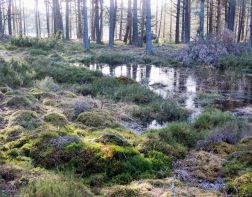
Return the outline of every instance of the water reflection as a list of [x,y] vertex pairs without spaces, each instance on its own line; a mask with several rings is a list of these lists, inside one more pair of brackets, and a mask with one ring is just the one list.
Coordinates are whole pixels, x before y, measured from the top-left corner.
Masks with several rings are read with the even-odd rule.
[[224,71],[211,68],[192,69],[186,68],[182,68],[178,69],[174,68],[167,68],[154,66],[138,65],[135,64],[129,65],[112,66],[105,64],[94,64],[88,66],[92,70],[99,70],[106,75],[118,77],[123,76],[131,78],[144,85],[149,87],[151,90],[165,98],[175,98],[181,106],[182,106],[193,112],[193,117],[197,116],[202,110],[202,106],[198,99],[199,94],[217,95],[214,101],[215,106],[223,110],[235,111],[240,111],[252,104],[252,76],[234,71]]

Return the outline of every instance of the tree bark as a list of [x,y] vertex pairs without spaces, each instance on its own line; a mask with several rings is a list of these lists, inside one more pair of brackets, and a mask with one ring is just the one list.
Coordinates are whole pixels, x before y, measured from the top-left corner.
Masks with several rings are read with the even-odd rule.
[[70,20],[69,15],[69,0],[66,0],[66,19],[65,17],[66,21],[65,22],[66,28],[65,32],[66,30],[66,40],[69,40],[70,38],[70,31],[69,33],[70,29],[69,24]]
[[184,4],[185,8],[185,38],[184,42],[187,43],[191,42],[190,41],[190,9],[189,11],[190,5],[189,6],[190,2],[189,1],[191,0],[185,0],[185,6]]
[[175,39],[175,43],[178,44],[179,42],[180,33],[179,35],[180,29],[180,7],[181,1],[179,0],[177,0],[177,5],[176,20],[176,28]]
[[12,35],[12,19],[11,21],[12,17],[12,0],[9,0],[8,5],[7,15],[8,17],[8,32],[11,37]]
[[146,49],[147,55],[151,55],[152,53],[152,40],[151,25],[151,9],[150,0],[146,0]]
[[100,22],[99,7],[99,1],[97,0],[95,0],[95,24],[94,22],[96,37],[96,42],[97,44],[101,44],[101,37],[100,26]]
[[145,24],[146,14],[146,7],[145,9],[146,5],[146,0],[142,0],[142,9],[141,24],[141,32],[140,43],[140,47],[143,47],[144,37]]
[[228,29],[232,31],[234,31],[235,16],[236,8],[236,0],[229,0],[228,16]]
[[252,47],[252,0],[251,0],[250,9],[250,47]]
[[137,0],[134,0],[133,7],[133,44],[136,46],[138,46],[139,42],[138,44],[138,22],[137,7]]
[[203,38],[204,38],[204,15],[205,7],[204,9],[205,5],[205,0],[200,0],[200,37]]
[[129,39],[130,41],[131,39],[131,35],[132,21],[132,17],[131,4],[131,0],[128,0],[128,10],[127,17],[126,32],[124,38],[124,43],[126,43],[127,45]]
[[83,46],[85,49],[89,49],[90,48],[90,44],[88,32],[88,22],[87,7],[87,0],[83,0]]
[[122,40],[122,32],[123,18],[123,0],[121,0],[120,9],[120,23],[119,36],[119,40]]
[[45,0],[46,15],[46,20],[47,34],[49,38],[50,36],[50,22],[49,9],[49,5],[48,0]]
[[115,23],[115,19],[114,21],[115,17],[115,9],[114,0],[110,0],[110,4],[109,17],[109,48],[114,48],[114,39]]

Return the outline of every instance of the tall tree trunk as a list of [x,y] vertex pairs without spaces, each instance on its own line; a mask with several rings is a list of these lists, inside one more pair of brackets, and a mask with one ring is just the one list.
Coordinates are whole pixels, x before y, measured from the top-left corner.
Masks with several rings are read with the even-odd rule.
[[13,20],[12,25],[12,34],[15,35],[16,35],[16,17],[15,12],[16,14],[15,5],[15,0],[12,0],[12,22]]
[[19,36],[23,37],[22,36],[23,34],[23,30],[22,17],[22,9],[21,0],[19,0]]
[[239,22],[238,29],[237,42],[240,42],[241,40],[241,36],[243,35],[241,35],[244,28],[244,24],[245,12],[246,7],[245,6],[245,0],[241,0],[243,1],[239,3],[241,4],[240,7],[240,13]]
[[131,4],[131,0],[128,0],[128,10],[127,17],[126,32],[124,38],[124,43],[128,44],[126,43],[128,43],[128,39],[131,40],[131,36],[132,22],[132,15]]
[[146,0],[142,0],[142,5],[141,3],[142,9],[141,24],[141,32],[140,43],[140,47],[143,47],[144,37],[145,24],[146,12]]
[[87,0],[83,0],[83,46],[85,49],[89,49],[90,48],[90,44],[88,32],[88,21],[87,6]]
[[163,6],[163,0],[162,1],[161,6],[160,19],[159,24],[159,28],[157,37],[158,43],[159,41],[159,40],[161,33],[161,29],[163,17],[163,13],[164,7],[163,9],[164,4]]
[[54,29],[54,34],[59,38],[63,37],[62,36],[63,30],[63,23],[62,16],[60,11],[60,7],[59,0],[53,0],[53,13]]
[[78,0],[77,3],[78,15],[77,19],[78,17],[78,24],[77,28],[78,27],[77,33],[77,37],[79,40],[82,36],[82,23],[81,18],[82,18],[81,14],[82,16],[81,11],[81,0]]
[[152,40],[151,25],[151,7],[150,0],[146,0],[146,49],[147,55],[151,55],[152,53]]
[[229,30],[234,31],[235,16],[236,12],[236,0],[229,0],[228,15],[228,28]]
[[4,33],[3,29],[4,31],[3,24],[3,19],[2,6],[2,2],[0,2],[0,37],[4,34],[3,31]]
[[252,0],[251,0],[250,9],[250,47],[252,47]]
[[23,4],[23,10],[22,8],[23,12],[23,34],[26,35],[26,21],[25,13],[24,9],[25,11],[24,6],[24,2]]
[[180,7],[181,1],[179,0],[177,0],[177,4],[176,19],[176,28],[175,39],[175,43],[178,44],[179,42],[180,33],[179,35],[180,29]]
[[66,27],[65,29],[66,33],[66,40],[69,40],[70,38],[70,29],[69,24],[70,20],[69,13],[69,0],[66,0],[66,14],[65,18],[66,16],[65,20],[66,19],[65,23]]
[[[164,14],[163,27],[163,34],[162,32],[163,35],[162,36],[164,40],[166,36],[165,37],[166,33],[166,17],[167,13],[166,15],[167,4],[167,0],[165,0],[164,5]],[[171,7],[172,9],[172,6]]]
[[209,32],[207,33],[212,34],[213,32],[213,0],[210,0],[210,1],[209,5],[210,3],[209,8],[210,6],[209,11]]
[[100,24],[100,20],[99,9],[99,1],[97,0],[95,0],[95,21],[94,26],[95,24],[96,41],[97,44],[101,44]]
[[12,36],[12,0],[9,0],[8,5],[7,15],[8,17],[8,31],[10,36]]
[[190,2],[189,1],[191,0],[185,0],[185,38],[184,42],[187,43],[191,42],[190,41],[190,4],[189,6]]
[[49,38],[50,36],[50,22],[49,9],[49,5],[48,0],[45,0],[46,15],[46,20],[47,34]]
[[100,22],[100,30],[99,28],[100,34],[100,38],[101,42],[103,39],[103,15],[104,9],[103,0],[100,0],[100,18],[99,16]]
[[96,38],[95,27],[95,0],[91,0],[91,5],[90,14],[91,18],[90,16],[91,31],[91,38],[94,42]]
[[205,0],[200,0],[200,37],[203,38],[204,38],[204,16],[205,8],[204,10],[205,4]]
[[183,0],[183,4],[182,15],[182,23],[181,27],[182,25],[181,30],[181,42],[184,42],[185,38],[185,6],[186,8],[185,3],[186,5],[186,0]]
[[115,27],[114,29],[115,25],[115,19],[114,21],[115,17],[115,9],[114,0],[110,0],[110,4],[109,17],[109,48],[114,48],[114,35]]
[[220,25],[221,27],[221,0],[218,0],[217,3],[217,15],[216,26],[216,30],[217,34],[219,34],[221,29]]
[[133,44],[136,46],[138,46],[139,42],[138,44],[138,22],[137,7],[137,0],[134,0],[133,7]]
[[173,0],[171,0],[170,15],[170,31],[169,35],[170,33],[169,37],[169,41],[172,42],[172,36],[173,22],[173,5],[172,7],[173,3]]
[[119,40],[122,40],[122,32],[123,18],[123,0],[121,0],[120,9],[120,23],[119,36]]
[[39,38],[41,37],[39,27],[39,15],[38,4],[38,0],[35,0],[35,19],[36,33],[36,37]]

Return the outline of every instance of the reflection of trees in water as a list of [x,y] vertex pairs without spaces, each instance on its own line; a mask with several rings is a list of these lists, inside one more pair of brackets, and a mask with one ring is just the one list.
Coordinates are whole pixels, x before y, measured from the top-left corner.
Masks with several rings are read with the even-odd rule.
[[246,101],[246,102],[252,104],[252,76],[248,77],[250,76],[246,77],[246,82],[245,93],[246,97],[245,95]]
[[151,72],[152,66],[148,65],[146,67],[146,80],[147,78],[149,82],[149,80],[151,75]]
[[135,81],[137,78],[137,71],[138,65],[134,64],[133,66],[132,64],[133,75],[132,77]]
[[131,73],[131,65],[126,65],[126,75],[128,78],[132,78]]
[[[232,70],[221,71],[216,69],[203,68],[195,69],[182,68],[178,69],[168,68],[159,68],[151,66],[137,65],[137,64],[117,66],[110,66],[102,64],[95,64],[89,66],[91,70],[100,70],[107,74],[112,76],[119,75],[123,75],[127,77],[139,81],[149,85],[151,79],[153,83],[161,81],[165,87],[153,88],[152,89],[159,94],[165,97],[172,93],[175,97],[179,98],[181,104],[184,105],[190,97],[191,92],[187,96],[188,91],[190,92],[190,88],[193,88],[193,93],[195,90],[196,85],[196,92],[213,93],[219,93],[226,99],[222,100],[216,101],[220,107],[228,107],[228,109],[233,109],[238,106],[242,104],[244,106],[249,103],[252,104],[252,77],[246,76],[239,72]],[[193,82],[188,84],[188,77],[191,77]],[[195,102],[195,108],[199,107],[197,102]],[[158,74],[157,69],[160,69],[159,73]],[[178,93],[184,93],[182,95]]]

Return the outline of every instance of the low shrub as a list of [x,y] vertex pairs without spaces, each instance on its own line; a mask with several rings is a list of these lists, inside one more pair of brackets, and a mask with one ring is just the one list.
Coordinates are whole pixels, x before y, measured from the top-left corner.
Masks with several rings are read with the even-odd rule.
[[10,98],[6,101],[5,105],[6,103],[6,106],[13,108],[18,108],[16,109],[25,108],[30,108],[32,106],[31,101],[27,98],[23,96],[14,96]]
[[210,129],[223,126],[229,122],[234,121],[237,119],[229,113],[227,112],[221,112],[220,110],[214,109],[206,109],[195,121],[193,127],[199,131],[210,130]]
[[0,82],[4,83],[13,88],[21,86],[26,86],[31,85],[33,77],[34,77],[34,68],[33,68],[25,62],[21,62],[12,60],[9,62],[3,62],[5,61],[0,62]]
[[55,48],[56,44],[57,44],[57,40],[53,38],[49,38],[41,39],[43,38],[37,39],[39,38],[23,37],[13,37],[11,40],[11,44],[18,47],[32,47],[37,49],[48,50]]
[[41,122],[38,116],[35,112],[26,110],[19,110],[11,115],[10,119],[9,124],[10,127],[17,126],[17,125],[21,126],[26,129],[33,129],[38,127],[41,123]]
[[186,147],[191,148],[195,147],[198,137],[197,133],[194,130],[189,124],[185,123],[171,123],[168,127],[160,130],[159,133],[160,139],[165,142],[169,144],[174,144],[178,143],[183,145]]
[[35,85],[36,87],[45,91],[49,91],[56,92],[60,90],[60,89],[59,85],[55,83],[53,78],[51,77],[45,77],[44,79],[37,81],[36,81]]
[[22,197],[40,196],[42,197],[46,196],[63,197],[61,196],[70,197],[92,197],[93,195],[79,180],[75,180],[75,179],[68,176],[58,175],[49,174],[43,176],[39,178],[34,179],[33,181],[29,182],[29,184],[23,188],[22,188],[19,196]]
[[104,53],[100,54],[100,55],[96,57],[96,61],[100,63],[106,63],[112,65],[124,64],[129,63],[132,61],[133,61],[134,58],[130,56],[125,54],[115,53]]

